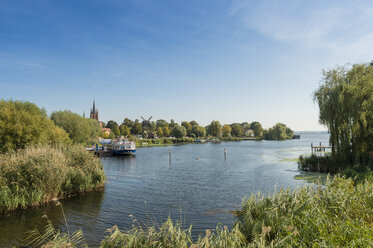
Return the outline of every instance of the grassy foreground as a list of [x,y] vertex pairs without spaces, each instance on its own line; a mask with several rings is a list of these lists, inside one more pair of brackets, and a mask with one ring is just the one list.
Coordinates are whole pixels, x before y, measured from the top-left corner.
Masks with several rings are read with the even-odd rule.
[[[214,231],[208,230],[196,240],[192,239],[191,233],[192,227],[184,230],[179,223],[173,223],[170,219],[161,226],[146,227],[136,226],[126,231],[120,231],[116,226],[109,230],[109,234],[100,244],[102,248],[121,247],[194,247],[320,247],[372,247],[373,233],[373,185],[370,181],[357,184],[351,179],[345,179],[337,176],[332,179],[328,178],[323,186],[321,183],[302,187],[296,190],[281,190],[270,196],[264,196],[258,193],[243,201],[241,208],[235,212],[237,220],[233,228],[229,229],[225,226],[218,226]],[[78,247],[82,245],[74,244],[68,236],[58,233],[57,237],[45,241],[46,247],[66,247],[66,243],[71,247]]]
[[105,175],[100,160],[79,146],[65,146],[57,148],[45,146],[39,147],[30,147],[23,149],[6,153],[0,156],[0,213],[4,213],[10,211],[35,205],[40,205],[53,199],[65,197],[75,193],[92,190],[103,185],[105,180]]

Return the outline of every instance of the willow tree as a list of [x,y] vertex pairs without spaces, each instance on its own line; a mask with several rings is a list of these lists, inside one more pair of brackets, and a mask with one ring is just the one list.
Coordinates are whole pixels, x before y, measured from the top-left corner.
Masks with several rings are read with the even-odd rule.
[[330,133],[330,143],[332,147],[332,156],[338,160],[352,164],[360,164],[360,165],[372,163],[373,141],[373,66],[368,64],[363,64],[359,65],[355,65],[350,68],[340,67],[323,72],[324,77],[323,82],[320,86],[314,93],[314,100],[319,104],[319,119],[320,123],[326,126]]

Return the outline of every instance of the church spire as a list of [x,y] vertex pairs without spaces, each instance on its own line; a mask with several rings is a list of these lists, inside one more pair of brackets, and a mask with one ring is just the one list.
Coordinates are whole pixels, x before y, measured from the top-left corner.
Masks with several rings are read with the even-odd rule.
[[95,98],[93,101],[93,108],[92,112],[95,113],[96,113],[95,106]]
[[91,109],[90,116],[91,119],[94,119],[98,121],[98,109],[96,109],[95,102],[95,98],[93,101],[93,108]]

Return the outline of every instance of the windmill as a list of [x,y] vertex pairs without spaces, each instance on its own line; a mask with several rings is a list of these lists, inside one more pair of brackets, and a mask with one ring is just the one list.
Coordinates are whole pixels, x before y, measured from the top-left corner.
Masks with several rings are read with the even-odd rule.
[[150,121],[152,117],[152,116],[148,119],[147,120],[141,116],[142,120],[143,120],[142,122],[142,126],[144,131],[150,129],[151,129],[151,125]]

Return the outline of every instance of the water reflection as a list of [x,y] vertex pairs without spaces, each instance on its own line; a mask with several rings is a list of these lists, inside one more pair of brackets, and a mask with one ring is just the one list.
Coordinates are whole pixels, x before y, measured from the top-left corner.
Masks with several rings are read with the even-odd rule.
[[[7,216],[0,217],[0,247],[9,247],[23,245],[27,243],[28,232],[33,229],[37,229],[41,232],[43,232],[48,221],[42,216],[46,215],[52,222],[55,227],[65,230],[65,225],[61,206],[56,206],[56,201],[39,207],[33,207],[26,210],[17,212]],[[93,228],[97,223],[97,219],[101,208],[104,192],[104,190],[84,194],[67,199],[61,200],[62,205],[67,219],[68,219],[69,229],[72,232],[81,228],[86,229],[88,226]],[[88,233],[90,232],[85,232],[86,239],[93,236]],[[86,226],[82,227],[82,219]]]
[[[214,229],[219,222],[230,227],[235,221],[231,211],[239,208],[243,198],[260,191],[264,194],[272,193],[275,188],[296,188],[308,181],[302,180],[296,180],[298,175],[311,175],[298,171],[295,159],[300,155],[310,152],[310,144],[321,142],[327,144],[329,135],[325,133],[301,133],[301,139],[284,141],[251,141],[198,144],[190,144],[181,146],[163,147],[152,147],[138,149],[136,157],[108,157],[102,159],[107,178],[105,190],[71,198],[62,201],[70,227],[74,230],[81,228],[91,247],[97,247],[105,235],[105,230],[115,225],[124,230],[130,228],[134,222],[132,216],[143,225],[152,225],[164,222],[169,216],[174,220],[181,220],[187,226],[193,224],[193,233],[194,238],[207,229]],[[30,209],[21,214],[14,215],[0,219],[0,247],[9,246],[25,239],[24,232],[37,226],[41,229],[45,224],[41,217],[45,210],[57,226],[63,227],[62,215],[60,209],[49,205],[40,209],[36,208]],[[170,147],[172,151],[172,163],[169,162],[169,151]],[[227,160],[224,159],[224,148],[227,152]]]

